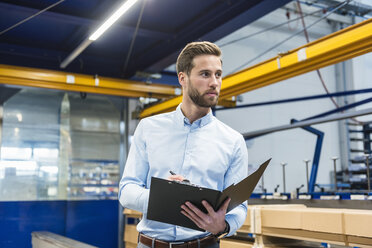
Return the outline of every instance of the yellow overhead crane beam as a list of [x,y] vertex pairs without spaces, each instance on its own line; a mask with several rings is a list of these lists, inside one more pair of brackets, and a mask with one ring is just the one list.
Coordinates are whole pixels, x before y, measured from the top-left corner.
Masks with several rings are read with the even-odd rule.
[[[346,60],[372,51],[372,19],[367,20],[331,34],[293,50],[287,52],[236,73],[228,76],[223,79],[220,95],[220,99],[225,99],[287,79],[301,74]],[[142,118],[175,109],[182,100],[182,96],[177,97],[163,102],[144,109],[139,116]]]
[[71,91],[102,94],[129,97],[141,97],[164,98],[168,98],[180,95],[181,92],[180,87],[164,85],[165,84],[147,84],[143,82],[110,78],[106,77],[96,77],[87,75],[40,69],[23,67],[4,65],[0,64],[0,84],[34,87]]

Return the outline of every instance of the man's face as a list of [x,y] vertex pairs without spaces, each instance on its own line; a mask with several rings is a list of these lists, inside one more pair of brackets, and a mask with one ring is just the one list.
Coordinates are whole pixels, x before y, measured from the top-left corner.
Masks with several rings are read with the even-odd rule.
[[207,108],[216,106],[217,103],[222,81],[222,66],[220,58],[216,56],[212,55],[202,55],[194,58],[193,60],[194,66],[191,71],[189,76],[186,75],[186,79],[185,92],[195,105]]

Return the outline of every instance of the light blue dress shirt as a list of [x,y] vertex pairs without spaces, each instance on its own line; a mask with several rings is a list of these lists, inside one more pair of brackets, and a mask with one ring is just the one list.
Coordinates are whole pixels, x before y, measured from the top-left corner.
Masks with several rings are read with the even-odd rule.
[[[208,235],[208,233],[146,219],[151,177],[166,178],[170,176],[170,170],[187,178],[193,184],[222,191],[233,183],[238,183],[248,175],[248,156],[245,141],[241,134],[221,122],[213,116],[211,112],[190,124],[189,120],[183,115],[179,105],[175,111],[146,118],[140,121],[135,132],[128,156],[122,179],[119,186],[119,200],[123,207],[143,212],[143,217],[137,226],[138,231],[148,236],[167,241],[184,240],[194,239]],[[230,236],[245,222],[247,211],[247,203],[244,202],[226,214],[226,220],[230,226]]]

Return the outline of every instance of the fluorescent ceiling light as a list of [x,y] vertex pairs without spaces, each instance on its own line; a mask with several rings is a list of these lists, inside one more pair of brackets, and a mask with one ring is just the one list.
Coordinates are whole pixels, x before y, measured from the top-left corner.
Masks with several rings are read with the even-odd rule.
[[114,23],[130,8],[134,5],[137,0],[126,0],[120,8],[99,27],[87,40],[87,38],[70,54],[61,62],[60,67],[60,68],[64,69],[65,68],[83,51],[94,41],[97,39]]
[[127,0],[119,9],[102,24],[89,38],[89,40],[94,41],[100,37],[109,27],[113,24],[129,9],[134,5],[137,0]]

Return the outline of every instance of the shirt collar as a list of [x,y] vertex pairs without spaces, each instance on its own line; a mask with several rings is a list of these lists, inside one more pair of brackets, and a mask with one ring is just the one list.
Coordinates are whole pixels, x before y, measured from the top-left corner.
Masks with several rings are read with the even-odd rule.
[[188,126],[193,125],[200,128],[208,124],[212,121],[214,117],[211,111],[200,119],[196,120],[191,124],[190,123],[189,119],[186,117],[184,115],[181,110],[181,107],[182,103],[180,103],[177,108],[176,111],[176,117],[177,123],[178,123],[183,126],[188,125]]

